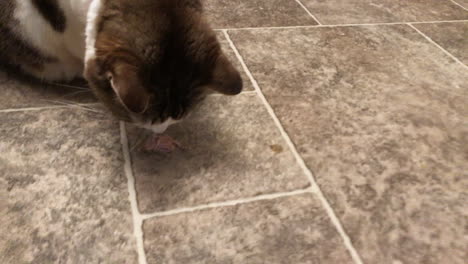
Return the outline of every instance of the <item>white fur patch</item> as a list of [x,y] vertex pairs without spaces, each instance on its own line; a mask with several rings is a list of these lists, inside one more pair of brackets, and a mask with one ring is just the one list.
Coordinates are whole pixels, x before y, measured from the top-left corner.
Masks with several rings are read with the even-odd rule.
[[153,131],[154,133],[161,134],[165,132],[170,126],[179,122],[181,121],[179,120],[175,120],[171,118],[170,118],[165,121],[165,122],[157,124],[146,124],[138,125],[146,129]]
[[86,35],[86,45],[85,62],[95,57],[95,46],[97,35],[97,26],[99,14],[103,6],[101,0],[92,0],[87,14]]
[[57,59],[57,62],[48,63],[44,65],[44,69],[40,72],[30,69],[24,69],[41,79],[54,80],[69,80],[82,75],[83,70],[83,60],[85,49],[84,29],[86,21],[82,19],[83,13],[87,13],[90,0],[59,0],[58,4],[64,13],[66,18],[66,29],[64,33],[56,32],[33,5],[31,1],[21,0],[15,0],[16,6],[14,17],[19,22],[16,32],[18,34],[44,55],[50,57]]

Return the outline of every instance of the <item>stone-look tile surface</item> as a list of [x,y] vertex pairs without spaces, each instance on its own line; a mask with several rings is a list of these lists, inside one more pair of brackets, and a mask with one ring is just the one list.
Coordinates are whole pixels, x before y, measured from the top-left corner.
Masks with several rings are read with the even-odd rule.
[[270,263],[303,263],[316,264],[353,263],[344,246],[340,237],[331,223],[326,213],[320,206],[320,202],[311,195],[300,196],[263,201],[229,207],[200,211],[189,214],[182,214],[148,220],[144,222],[145,240],[145,247],[149,264],[166,263],[170,264],[183,263],[243,263],[247,264]]
[[468,73],[465,69],[409,27],[405,26],[350,27],[241,32],[230,32],[232,38],[269,101],[309,167],[313,170],[320,186],[336,211],[356,247],[366,263],[456,263],[463,264],[466,260],[468,202],[468,126],[467,87]]
[[449,23],[427,24],[421,24],[413,25],[418,29],[456,57],[466,65],[468,65],[468,22],[459,22],[455,23]]
[[184,122],[171,128],[167,133],[181,142],[188,150],[176,152],[169,155],[149,154],[141,151],[139,147],[133,147],[144,138],[140,130],[129,128],[132,152],[132,159],[140,210],[146,214],[156,211],[249,197],[262,194],[293,190],[310,186],[307,180],[261,102],[255,94],[244,94],[236,97],[210,96],[204,104]]
[[243,91],[254,91],[254,88],[249,78],[243,69],[243,68],[234,51],[231,47],[228,41],[222,32],[218,32],[217,35],[219,41],[221,45],[224,52],[228,57],[233,64],[240,73],[243,80]]
[[356,0],[352,1],[334,0],[301,0],[304,4],[318,19],[323,24],[373,23],[396,22],[412,22],[431,21],[468,19],[468,12],[448,0],[413,0],[409,1],[403,0]]
[[228,28],[251,27],[289,26],[304,25],[314,25],[318,23],[294,0],[289,1],[279,0],[233,0],[229,1],[211,0],[204,0],[205,11],[208,16],[209,21],[214,28]]
[[8,109],[43,106],[56,105],[61,105],[65,103],[90,103],[97,102],[91,91],[87,87],[82,88],[83,83],[79,83],[71,84],[78,86],[74,88],[57,85],[38,84],[28,80],[18,80],[17,76],[12,76],[12,75],[0,70],[0,109]]
[[118,124],[107,120],[88,112],[84,113],[67,110],[35,111],[0,114],[0,242],[0,263],[137,263],[133,234],[132,221],[125,176],[123,174]]

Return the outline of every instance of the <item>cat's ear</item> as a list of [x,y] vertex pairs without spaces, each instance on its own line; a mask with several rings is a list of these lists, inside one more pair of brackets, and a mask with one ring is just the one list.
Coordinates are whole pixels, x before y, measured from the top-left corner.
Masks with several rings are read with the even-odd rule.
[[150,95],[142,84],[137,70],[134,66],[127,64],[123,63],[115,66],[112,72],[107,72],[106,76],[110,82],[110,83],[120,102],[130,111],[136,113],[142,113],[146,111],[149,105],[150,99]]
[[211,81],[210,88],[220,93],[227,95],[234,95],[238,94],[242,91],[243,85],[242,79],[238,71],[231,63],[223,53],[218,58],[213,72],[213,76]]

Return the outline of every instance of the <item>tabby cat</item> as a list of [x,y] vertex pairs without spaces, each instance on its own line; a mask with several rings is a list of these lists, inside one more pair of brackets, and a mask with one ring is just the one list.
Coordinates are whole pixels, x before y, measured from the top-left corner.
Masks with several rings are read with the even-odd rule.
[[185,117],[190,110],[204,98],[208,91],[214,91],[229,95],[239,94],[242,89],[242,81],[239,73],[228,60],[221,49],[215,33],[206,22],[200,0],[0,0],[0,64],[9,68],[14,68],[39,79],[51,81],[64,81],[84,77],[98,98],[120,119],[138,124],[159,133],[163,132],[169,125]]

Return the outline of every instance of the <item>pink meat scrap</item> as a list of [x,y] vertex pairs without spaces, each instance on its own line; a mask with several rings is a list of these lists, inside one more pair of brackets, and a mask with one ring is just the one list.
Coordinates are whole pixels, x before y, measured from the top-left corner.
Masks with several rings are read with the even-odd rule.
[[155,152],[170,153],[177,149],[182,149],[182,147],[180,143],[175,140],[171,137],[166,135],[156,134],[152,136],[146,141],[146,142],[143,148],[146,151]]

